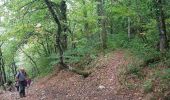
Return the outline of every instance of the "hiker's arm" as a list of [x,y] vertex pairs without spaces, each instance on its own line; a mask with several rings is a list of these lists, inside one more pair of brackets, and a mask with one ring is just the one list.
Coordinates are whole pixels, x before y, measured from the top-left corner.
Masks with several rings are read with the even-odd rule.
[[15,77],[16,81],[19,81],[19,73],[17,73]]
[[19,78],[16,77],[16,81],[19,81]]

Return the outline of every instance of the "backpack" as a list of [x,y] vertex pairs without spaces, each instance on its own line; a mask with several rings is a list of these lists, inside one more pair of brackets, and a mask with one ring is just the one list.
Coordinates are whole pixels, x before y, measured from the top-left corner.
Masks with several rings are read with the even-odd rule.
[[[26,72],[22,73],[25,75],[23,76],[27,76],[27,73]],[[21,73],[20,71],[17,77],[18,79]]]
[[[25,78],[24,82],[24,86],[27,86],[27,80]],[[23,76],[27,76],[27,73],[26,72],[22,73],[25,75]],[[20,71],[17,77],[18,79],[21,73]]]

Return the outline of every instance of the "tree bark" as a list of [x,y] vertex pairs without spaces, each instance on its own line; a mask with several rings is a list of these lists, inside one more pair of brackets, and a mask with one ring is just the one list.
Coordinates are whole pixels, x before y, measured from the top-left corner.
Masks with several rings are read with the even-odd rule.
[[166,30],[165,20],[163,8],[162,0],[157,0],[153,1],[155,2],[156,9],[155,10],[157,23],[159,32],[159,37],[160,41],[159,46],[159,50],[162,52],[166,51],[166,50],[168,47],[168,43],[167,39]]
[[14,78],[15,80],[15,76],[17,73],[17,68],[16,63],[13,57],[13,63],[12,64],[14,72]]
[[63,51],[60,39],[61,39],[60,35],[61,37],[62,27],[60,21],[57,15],[51,5],[50,1],[48,0],[44,0],[46,5],[47,5],[48,8],[54,20],[58,26],[58,31],[56,37],[56,43],[58,47],[60,55],[60,63],[61,67],[59,68],[62,68],[67,69],[76,73],[85,76],[83,77],[87,77],[90,73],[91,72],[78,71],[77,69],[67,65],[67,64],[64,63],[63,52]]
[[6,77],[5,66],[3,57],[2,52],[2,47],[1,49],[2,43],[0,46],[0,74],[1,78],[0,76],[1,80],[0,78],[1,82],[2,85],[6,83]]
[[15,80],[15,76],[17,72],[16,67],[16,65],[14,60],[13,58],[13,62],[11,64],[11,68],[13,75],[14,80]]
[[107,48],[107,36],[106,25],[106,21],[104,7],[104,0],[97,0],[98,2],[97,8],[98,12],[98,16],[101,17],[103,17],[98,19],[99,27],[100,29],[101,27],[100,35],[102,43],[102,48],[105,49]]
[[65,67],[66,69],[66,64],[64,63],[63,50],[61,43],[61,39],[60,41],[61,36],[62,28],[61,24],[57,15],[52,7],[51,2],[48,0],[44,0],[44,1],[48,8],[50,13],[51,13],[52,16],[55,22],[58,26],[58,28],[57,26],[58,31],[56,35],[56,44],[58,48],[59,52],[60,59],[60,63],[64,69]]
[[48,55],[48,51],[44,43],[45,42],[38,42],[42,47],[44,51],[45,55]]
[[129,16],[128,19],[128,38],[131,39],[131,20]]
[[[87,38],[89,41],[89,30],[88,32],[89,28],[89,25],[87,21],[85,20],[84,21],[84,35],[85,33]],[[87,9],[85,7],[86,3],[85,0],[82,0],[83,6],[83,11],[84,19],[88,19],[87,18]]]
[[67,50],[67,45],[68,47],[67,40],[67,13],[66,15],[67,7],[66,2],[63,0],[60,2],[60,8],[61,14],[60,19],[62,22],[62,31],[63,33],[61,39],[62,37],[61,41],[62,39],[62,46],[63,50]]

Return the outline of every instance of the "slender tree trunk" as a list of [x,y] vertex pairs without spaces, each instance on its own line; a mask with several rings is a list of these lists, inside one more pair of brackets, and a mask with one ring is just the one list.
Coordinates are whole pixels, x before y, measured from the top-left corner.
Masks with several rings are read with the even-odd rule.
[[2,61],[2,65],[3,77],[4,83],[8,82],[7,81],[5,69],[5,63],[3,58]]
[[11,67],[14,79],[15,81],[15,77],[17,72],[16,67],[17,67],[15,63],[14,58],[12,63],[11,66]]
[[[136,29],[136,33],[139,34],[143,31],[141,31],[141,26],[139,26],[141,23],[141,17],[140,10],[141,12],[140,7],[141,7],[140,4],[140,0],[135,0],[135,4],[136,4],[135,8],[137,13],[137,19],[136,23],[138,24]],[[129,0],[129,6],[131,4],[131,0]]]
[[60,38],[61,38],[62,29],[61,24],[59,20],[57,15],[51,5],[51,1],[47,0],[44,0],[44,1],[48,8],[50,13],[51,13],[52,16],[55,22],[58,26],[58,28],[57,26],[58,31],[56,35],[56,44],[58,48],[59,52],[60,59],[60,63],[63,68],[66,68],[67,67],[65,63],[64,62],[63,51]]
[[50,37],[46,36],[46,43],[47,55],[50,55],[51,53],[51,49],[53,48],[50,47],[48,41],[49,43],[49,38]]
[[106,24],[106,18],[103,18],[102,21],[102,32],[101,30],[102,34],[101,32],[102,45],[103,49],[106,49],[107,47],[107,37]]
[[0,85],[3,85],[4,81],[3,83],[3,75],[2,72],[3,74],[2,69],[2,59],[1,48],[1,44],[0,46]]
[[[131,20],[130,16],[128,16],[127,21],[128,26],[127,27],[128,37],[130,40],[132,36],[131,31]],[[128,0],[128,3],[126,4],[131,5],[131,0]],[[130,10],[130,6],[129,5],[128,10]],[[136,9],[138,9],[137,7]],[[137,4],[137,1],[136,2]]]
[[5,66],[3,57],[2,52],[2,48],[1,50],[2,43],[0,46],[0,68],[1,74],[0,72],[1,76],[1,82],[2,84],[6,83],[6,77]]
[[[114,30],[113,29],[114,27],[112,26],[114,26],[112,21],[110,21],[110,34],[113,34]],[[111,19],[110,18],[110,20],[111,20]]]
[[15,75],[17,73],[17,69],[16,62],[14,60],[13,58],[13,63]]
[[129,16],[128,19],[128,38],[131,39],[131,20]]
[[74,37],[74,32],[76,24],[75,25],[74,23],[73,28],[71,31],[70,29],[68,30],[71,35],[71,43],[72,49],[75,49],[76,47],[76,43]]
[[4,85],[3,84],[3,79],[2,70],[0,66],[0,86]]
[[[84,35],[85,33],[88,40],[90,39],[89,32],[89,25],[87,21],[85,20],[84,21]],[[87,9],[85,8],[86,2],[85,0],[82,0],[83,7],[83,11],[84,19],[88,19],[87,18],[88,15],[87,14]]]
[[161,52],[167,51],[166,50],[168,47],[168,43],[167,39],[166,30],[165,20],[163,8],[162,0],[155,0],[155,4],[156,8],[155,10],[157,23],[159,32],[159,37],[160,39],[159,48]]
[[42,43],[40,43],[42,46],[46,56],[47,54],[48,56],[48,51],[43,41]]
[[98,9],[98,16],[101,17],[103,17],[98,19],[99,27],[100,29],[101,27],[100,35],[102,43],[102,48],[105,49],[107,48],[107,36],[106,25],[106,21],[104,7],[104,0],[98,0],[97,11]]
[[67,13],[66,15],[67,7],[66,2],[63,0],[60,2],[60,8],[61,14],[60,19],[62,22],[62,32],[63,34],[61,36],[62,40],[61,38],[62,42],[61,40],[62,43],[62,46],[63,50],[67,50],[67,45],[68,47],[67,40]]
[[15,73],[13,65],[13,62],[10,66],[11,71],[12,70],[13,77],[15,80]]

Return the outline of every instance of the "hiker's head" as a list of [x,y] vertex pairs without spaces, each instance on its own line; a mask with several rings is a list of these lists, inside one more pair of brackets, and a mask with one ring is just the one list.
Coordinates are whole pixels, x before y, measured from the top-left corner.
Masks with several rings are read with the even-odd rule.
[[25,71],[24,67],[20,67],[20,69],[19,70],[23,72]]

